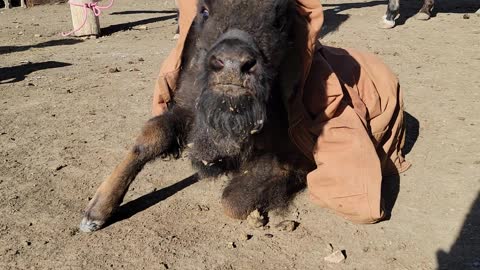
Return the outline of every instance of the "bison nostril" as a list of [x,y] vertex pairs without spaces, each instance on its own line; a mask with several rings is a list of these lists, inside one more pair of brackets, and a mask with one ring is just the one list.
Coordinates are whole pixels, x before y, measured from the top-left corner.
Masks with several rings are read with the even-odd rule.
[[241,67],[241,72],[244,73],[251,73],[255,71],[255,66],[256,68],[257,63],[256,59],[250,59],[246,61],[245,61]]
[[210,60],[210,65],[214,70],[218,71],[224,68],[225,65],[223,61],[218,58],[214,56],[212,56]]

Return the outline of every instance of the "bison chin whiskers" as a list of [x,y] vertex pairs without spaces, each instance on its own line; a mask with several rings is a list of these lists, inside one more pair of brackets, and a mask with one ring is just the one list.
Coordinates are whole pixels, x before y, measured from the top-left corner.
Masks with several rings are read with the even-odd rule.
[[266,102],[252,95],[233,96],[208,90],[203,92],[200,96],[197,107],[197,120],[201,126],[208,130],[216,132],[225,137],[228,137],[240,143],[251,135],[260,132],[266,120]]

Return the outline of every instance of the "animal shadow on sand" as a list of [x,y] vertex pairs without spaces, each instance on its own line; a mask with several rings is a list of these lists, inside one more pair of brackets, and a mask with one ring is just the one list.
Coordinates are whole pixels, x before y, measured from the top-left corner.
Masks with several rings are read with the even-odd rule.
[[451,247],[448,253],[442,250],[437,250],[438,269],[441,270],[460,269],[469,270],[476,270],[480,269],[480,195],[479,191],[476,198],[471,207],[470,211],[467,215],[458,237],[455,242]]
[[17,66],[0,68],[0,84],[12,83],[19,82],[25,80],[27,75],[36,71],[40,70],[70,66],[73,64],[68,63],[53,61],[45,61],[47,62],[31,63],[27,63]]
[[111,15],[122,15],[141,14],[175,14],[178,12],[175,10],[128,10],[126,11],[113,12],[109,14]]
[[34,48],[42,48],[56,46],[70,45],[74,45],[82,42],[82,40],[76,39],[60,39],[56,40],[52,40],[44,42],[39,43],[34,45],[12,46],[0,46],[0,55],[3,54],[25,51]]
[[132,22],[123,23],[112,25],[106,27],[101,29],[101,32],[103,36],[108,36],[118,32],[129,30],[136,26],[149,24],[168,20],[173,19],[175,19],[177,16],[175,12],[171,12],[175,14],[173,15],[167,15],[163,16],[144,19]]
[[[400,175],[396,174],[397,175],[393,175],[385,177],[382,182],[382,197],[384,204],[385,215],[387,220],[391,218],[391,214],[399,193],[400,191]],[[405,156],[410,153],[419,136],[420,125],[418,120],[408,112],[404,112],[405,134],[405,143],[402,151]]]
[[336,4],[321,4],[324,8],[324,23],[321,30],[320,36],[323,37],[329,34],[337,31],[341,24],[342,24],[350,18],[350,14],[338,14],[341,12],[346,10],[359,8],[370,7],[380,5],[386,5],[385,1],[371,1],[369,2],[352,3]]
[[107,227],[117,222],[130,218],[136,214],[145,210],[170,197],[190,186],[198,182],[199,178],[197,174],[195,174],[187,178],[172,185],[156,191],[150,193],[142,196],[136,199],[123,204],[118,209],[112,217],[103,227]]

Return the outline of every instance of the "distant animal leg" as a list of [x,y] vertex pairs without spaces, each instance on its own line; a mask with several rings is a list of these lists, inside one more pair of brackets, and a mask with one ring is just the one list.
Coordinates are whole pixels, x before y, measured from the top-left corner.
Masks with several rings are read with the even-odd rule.
[[399,14],[400,3],[398,2],[401,0],[389,0],[387,9],[386,13],[383,17],[380,27],[385,29],[392,28],[395,26],[395,20],[396,18]]
[[434,2],[434,0],[424,0],[424,3],[422,7],[416,15],[415,18],[419,20],[426,20],[430,19],[431,15],[431,11],[433,10]]
[[113,172],[99,187],[86,208],[83,219],[80,225],[80,229],[85,232],[91,232],[100,229],[105,222],[109,219],[115,210],[121,203],[130,185],[146,163],[162,155],[171,155],[178,156],[182,148],[182,142],[186,135],[186,125],[188,125],[188,119],[182,119],[182,112],[178,110],[172,112],[168,112],[163,115],[150,119],[143,128],[141,134],[137,139],[134,147],[128,153],[122,162],[115,168]]

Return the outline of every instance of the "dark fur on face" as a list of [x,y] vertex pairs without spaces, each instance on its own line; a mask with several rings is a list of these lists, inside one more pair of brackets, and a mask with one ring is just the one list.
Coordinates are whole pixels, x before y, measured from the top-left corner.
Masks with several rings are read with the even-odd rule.
[[[241,160],[248,159],[253,147],[253,136],[261,132],[267,120],[268,109],[275,83],[278,68],[288,43],[290,24],[287,13],[292,11],[292,2],[287,0],[245,1],[224,0],[220,1],[206,0],[199,3],[199,12],[189,37],[196,44],[193,58],[188,65],[191,69],[186,71],[184,77],[188,81],[194,79],[192,83],[200,92],[195,102],[194,114],[195,118],[190,140],[194,145],[191,154],[192,162],[200,167],[208,163],[209,170],[222,163],[222,170],[231,168]],[[231,73],[220,73],[211,62],[215,55],[246,57],[253,59],[253,68],[247,72]],[[252,17],[253,12],[249,9],[255,6],[264,15],[260,17]],[[226,163],[231,164],[225,168]],[[232,9],[235,13],[232,17]]]

